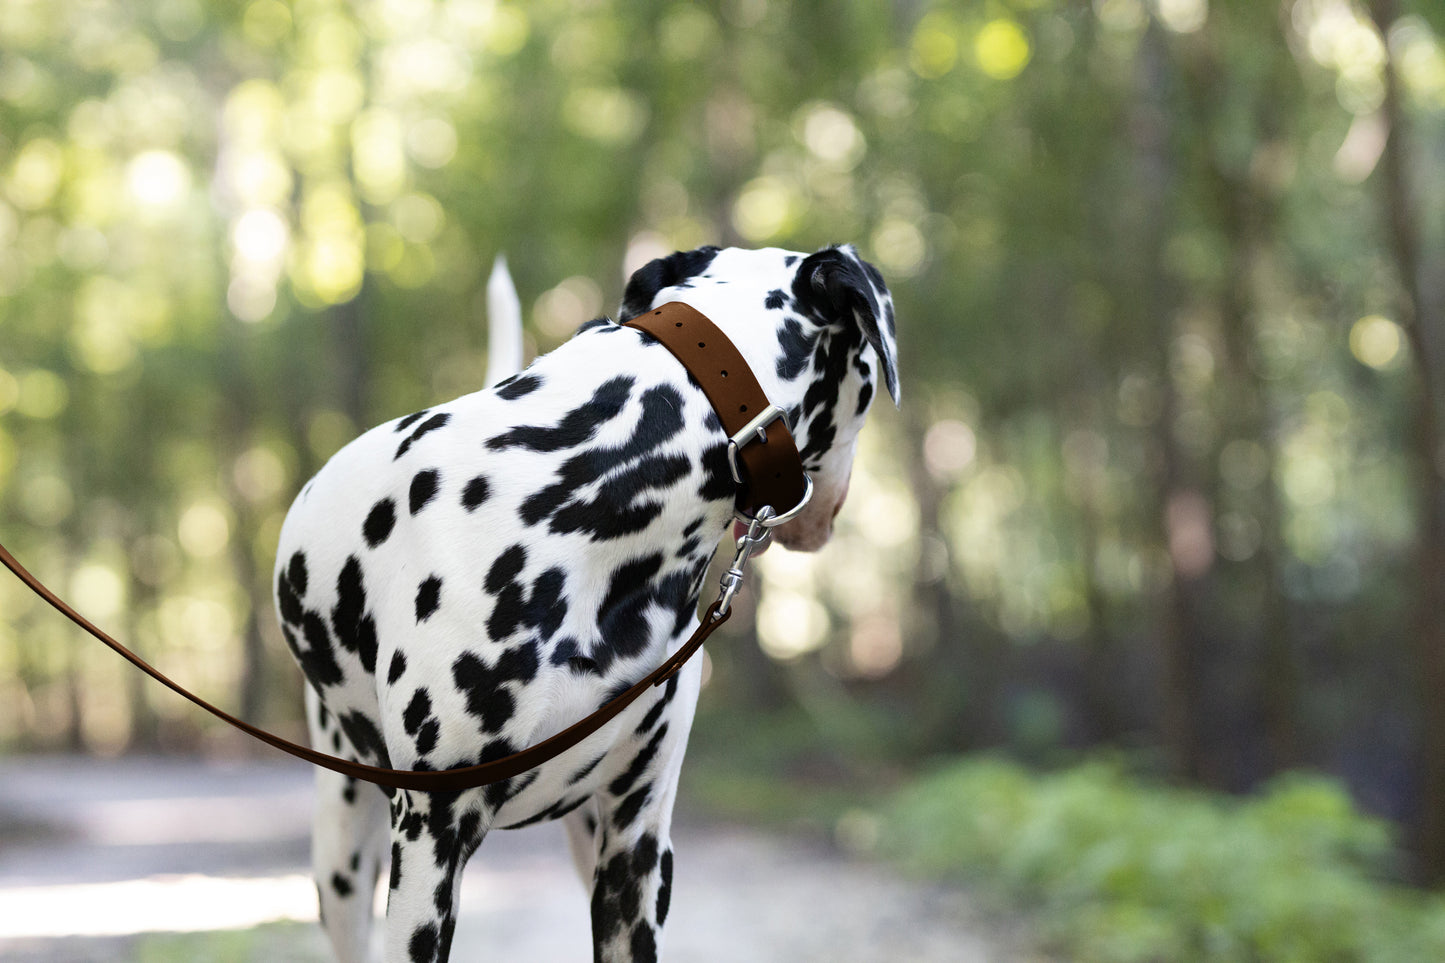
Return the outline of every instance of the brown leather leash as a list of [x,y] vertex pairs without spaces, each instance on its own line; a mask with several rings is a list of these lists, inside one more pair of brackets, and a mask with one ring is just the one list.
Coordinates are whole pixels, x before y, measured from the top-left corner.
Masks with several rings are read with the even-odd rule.
[[[294,743],[230,715],[176,683],[76,611],[26,569],[0,543],[0,562],[51,606],[155,680],[234,727],[274,747],[310,763],[362,781],[413,791],[460,791],[508,779],[543,764],[590,736],[651,688],[666,683],[731,615],[730,604],[742,581],[742,569],[752,551],[767,540],[767,530],[795,515],[805,505],[813,490],[781,409],[772,406],[736,347],[708,317],[682,302],[673,302],[626,322],[660,340],[678,359],[702,387],[729,436],[729,463],[739,486],[738,515],[750,523],[748,532],[740,539],[732,567],[723,577],[719,597],[708,609],[695,633],[654,671],[585,718],[528,749],[478,765],[433,771],[397,770],[358,763]],[[773,507],[780,504],[795,506],[780,515]]]

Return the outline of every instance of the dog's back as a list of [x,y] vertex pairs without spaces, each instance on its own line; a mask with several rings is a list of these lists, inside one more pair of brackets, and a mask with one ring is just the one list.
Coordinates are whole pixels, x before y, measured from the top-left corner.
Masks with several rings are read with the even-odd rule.
[[648,593],[664,610],[692,587],[713,546],[693,537],[703,526],[687,499],[667,499],[669,489],[702,487],[703,410],[687,412],[678,372],[631,330],[604,324],[585,331],[514,379],[376,427],[340,450],[303,490],[282,527],[276,576],[278,607],[288,642],[322,704],[344,721],[354,747],[386,766],[447,768],[518,750],[594,709],[616,687],[644,673],[633,664],[649,648]]

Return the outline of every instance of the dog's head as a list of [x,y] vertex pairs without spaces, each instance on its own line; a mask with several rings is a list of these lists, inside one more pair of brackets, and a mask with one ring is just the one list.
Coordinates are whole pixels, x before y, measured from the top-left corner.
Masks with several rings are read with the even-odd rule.
[[806,254],[773,248],[758,250],[706,247],[653,260],[633,274],[626,287],[620,313],[622,322],[669,301],[684,301],[710,317],[743,352],[769,399],[787,410],[789,424],[815,488],[813,500],[797,518],[776,528],[777,541],[790,549],[810,551],[820,548],[831,536],[833,520],[846,497],[857,438],[880,378],[896,405],[899,396],[894,310],[890,293],[877,269],[859,257],[850,244]]

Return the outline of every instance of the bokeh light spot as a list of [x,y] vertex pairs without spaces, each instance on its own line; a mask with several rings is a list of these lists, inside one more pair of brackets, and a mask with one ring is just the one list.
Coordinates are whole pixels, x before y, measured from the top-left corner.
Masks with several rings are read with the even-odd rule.
[[194,502],[182,514],[178,524],[178,535],[181,546],[187,553],[197,558],[207,558],[215,556],[224,550],[230,539],[230,522],[221,505],[209,500]]
[[945,75],[953,69],[957,61],[958,51],[957,26],[951,18],[939,12],[927,13],[919,22],[912,37],[909,63],[915,73],[926,79],[936,79]]
[[989,76],[1001,80],[1011,79],[1019,74],[1030,60],[1031,54],[1030,44],[1021,27],[1012,20],[1002,18],[989,21],[975,37],[974,52],[980,69]]
[[127,187],[132,197],[144,206],[154,208],[168,207],[182,200],[190,189],[191,179],[190,171],[183,159],[173,152],[164,150],[149,150],[136,155],[127,166],[126,173]]
[[786,232],[796,218],[797,199],[795,190],[779,177],[766,176],[757,178],[745,185],[733,207],[733,225],[744,238],[753,242],[767,241]]
[[1349,344],[1351,352],[1358,361],[1374,369],[1386,369],[1392,367],[1399,358],[1402,344],[1402,332],[1398,325],[1392,321],[1379,315],[1369,315],[1361,318],[1352,325],[1349,335]]

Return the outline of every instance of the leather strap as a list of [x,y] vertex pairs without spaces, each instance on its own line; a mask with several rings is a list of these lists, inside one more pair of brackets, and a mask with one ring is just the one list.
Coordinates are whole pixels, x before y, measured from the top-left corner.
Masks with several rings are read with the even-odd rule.
[[718,615],[716,602],[703,617],[700,626],[681,648],[649,675],[581,721],[526,750],[479,765],[436,771],[395,770],[358,763],[302,746],[232,716],[179,685],[74,610],[20,564],[4,546],[0,544],[0,561],[33,591],[70,620],[157,681],[227,723],[265,743],[308,762],[353,778],[393,788],[428,792],[465,790],[511,778],[554,758],[598,730],[650,688],[665,683],[689,660],[710,634],[728,620],[730,612]]
[[[685,664],[711,634],[731,616],[731,610],[719,613],[720,601],[711,605],[694,634],[653,672],[579,722],[526,750],[478,765],[438,771],[397,770],[358,763],[294,743],[230,715],[176,683],[84,617],[27,570],[0,543],[0,562],[47,603],[149,676],[221,720],[263,742],[302,760],[355,779],[398,789],[428,792],[465,790],[511,778],[548,761],[590,736],[652,687],[665,683]],[[628,322],[660,339],[698,380],[730,436],[735,434],[769,403],[738,350],[709,319],[689,306],[675,302]],[[748,480],[739,497],[739,507],[755,512],[761,505],[772,505],[782,512],[802,499],[805,483],[801,460],[783,418],[766,427],[766,442],[742,445],[739,452]]]
[[[705,393],[729,436],[734,436],[771,404],[739,350],[709,318],[686,303],[670,302],[625,322],[655,337],[683,364]],[[737,508],[753,516],[763,505],[771,505],[779,515],[796,506],[805,495],[805,477],[801,459],[785,418],[779,418],[766,427],[766,441],[741,445],[737,453],[744,467],[744,485],[739,494]]]

